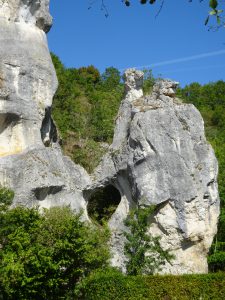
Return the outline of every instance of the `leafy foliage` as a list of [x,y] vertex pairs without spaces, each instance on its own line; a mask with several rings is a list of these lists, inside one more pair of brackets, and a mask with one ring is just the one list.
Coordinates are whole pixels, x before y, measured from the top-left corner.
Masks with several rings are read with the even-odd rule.
[[8,208],[8,206],[12,204],[12,201],[14,196],[14,192],[7,188],[3,187],[0,186],[0,212]]
[[79,287],[79,299],[98,300],[109,300],[113,299],[118,300],[124,299],[128,300],[129,299],[136,300],[149,299],[142,297],[147,295],[147,287],[144,282],[143,278],[140,276],[126,276],[118,270],[114,268],[108,268],[103,270],[98,270],[85,279]]
[[46,210],[41,215],[35,207],[31,209],[22,207],[17,207],[0,213],[0,242],[1,246],[0,251],[0,289],[3,299],[66,299],[72,297],[77,283],[89,274],[93,270],[106,267],[108,263],[109,253],[106,244],[109,237],[108,230],[103,229],[99,230],[81,221],[80,216],[71,211],[69,207],[59,208],[57,207]]
[[152,274],[156,272],[161,270],[161,266],[165,264],[165,261],[169,261],[174,257],[167,251],[162,249],[160,242],[160,236],[154,237],[146,232],[149,228],[149,217],[153,214],[154,210],[153,206],[146,208],[138,208],[131,211],[124,223],[130,230],[124,233],[126,239],[125,248],[124,246],[125,254],[128,259],[126,263],[127,274],[131,275]]
[[120,72],[116,69],[112,67],[106,69],[102,76],[94,66],[84,67],[77,69],[68,69],[63,66],[58,57],[52,54],[53,61],[57,74],[59,82],[59,87],[53,101],[53,117],[60,132],[63,142],[63,146],[64,152],[68,155],[77,163],[83,165],[90,173],[96,167],[105,151],[104,143],[111,143],[114,129],[114,122],[123,94],[123,87],[121,80]]
[[199,299],[210,300],[208,299],[219,300],[224,299],[225,289],[225,277],[223,273],[204,275],[167,276],[126,276],[113,269],[107,269],[105,270],[99,270],[91,274],[83,283],[83,285],[80,290],[81,294],[79,299],[98,300],[138,300],[168,300],[177,299],[182,300]]
[[148,94],[150,94],[152,92],[153,86],[155,82],[155,78],[153,77],[152,70],[148,69],[145,69],[143,70],[144,74],[144,78],[143,91],[145,95]]

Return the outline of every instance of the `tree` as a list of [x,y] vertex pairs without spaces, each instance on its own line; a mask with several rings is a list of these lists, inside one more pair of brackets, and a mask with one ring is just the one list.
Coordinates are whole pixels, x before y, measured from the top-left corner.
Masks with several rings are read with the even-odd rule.
[[98,229],[80,220],[80,215],[75,213],[68,207],[61,208],[57,207],[45,210],[41,215],[37,208],[16,207],[16,208],[1,210],[0,213],[0,280],[0,299],[15,299],[19,300],[36,299],[74,299],[74,292],[76,285],[92,271],[99,268],[105,268],[108,264],[109,253],[107,243],[109,236],[109,231],[103,228]]
[[113,67],[110,67],[106,68],[104,73],[103,73],[101,77],[103,85],[104,87],[105,85],[106,90],[110,90],[115,89],[118,85],[119,87],[121,79],[121,75],[119,71],[119,70]]
[[126,238],[126,242],[124,248],[127,259],[126,266],[128,276],[130,275],[152,274],[161,270],[161,268],[167,260],[168,262],[174,257],[167,250],[163,250],[160,244],[160,236],[154,237],[149,233],[146,232],[149,228],[149,219],[154,211],[154,207],[152,206],[146,208],[138,208],[131,211],[124,223],[128,227],[128,231],[125,231],[124,234]]
[[120,80],[120,72],[115,68],[111,67],[106,69],[102,76],[94,66],[83,67],[78,69],[64,67],[60,60],[56,55],[52,54],[52,58],[56,71],[59,83],[58,89],[54,97],[52,111],[52,115],[55,123],[59,131],[62,142],[63,149],[66,155],[70,156],[76,164],[81,164],[90,173],[97,166],[106,149],[101,142],[111,143],[114,129],[114,120],[117,114],[119,106],[123,96],[124,87]]

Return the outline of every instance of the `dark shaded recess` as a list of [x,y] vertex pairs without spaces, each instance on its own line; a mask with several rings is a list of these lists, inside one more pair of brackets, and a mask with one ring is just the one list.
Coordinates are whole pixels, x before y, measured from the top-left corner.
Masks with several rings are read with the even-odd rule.
[[111,217],[112,215],[115,211],[121,200],[121,196],[119,191],[112,185],[105,186],[107,187],[97,189],[91,196],[88,201],[87,209],[89,215],[93,220],[98,222],[99,224],[103,224],[104,221],[108,221]]
[[[51,117],[51,107],[47,107],[45,110],[45,116],[42,122],[41,131],[41,137],[43,142],[46,147],[48,147],[52,144],[50,143],[56,143],[58,139],[57,130],[57,129]],[[47,135],[49,138],[46,139]]]
[[52,186],[48,187],[42,187],[34,189],[33,191],[37,200],[41,201],[45,200],[47,196],[52,194],[53,195],[57,194],[59,192],[63,189],[63,186]]
[[4,113],[0,114],[0,134],[10,126],[12,126],[12,127],[16,125],[19,121],[20,120],[20,116],[16,114],[12,113]]

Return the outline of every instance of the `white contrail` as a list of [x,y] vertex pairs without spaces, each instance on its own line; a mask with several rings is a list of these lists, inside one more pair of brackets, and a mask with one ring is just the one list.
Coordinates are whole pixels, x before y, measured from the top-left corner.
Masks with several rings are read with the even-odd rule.
[[171,73],[184,72],[193,71],[206,70],[214,68],[225,68],[225,65],[223,64],[219,65],[209,65],[196,67],[186,68],[177,69],[173,70],[168,70],[170,69],[166,70],[160,71],[160,73]]
[[[153,64],[148,65],[133,67],[134,68],[138,69],[151,68],[168,65],[173,64],[190,61],[192,60],[196,60],[209,57],[216,56],[220,55],[225,54],[225,49],[223,50],[222,50],[210,52],[200,54],[186,57],[170,60],[160,62],[156,63],[151,63]],[[122,69],[120,70],[124,70],[126,69]]]

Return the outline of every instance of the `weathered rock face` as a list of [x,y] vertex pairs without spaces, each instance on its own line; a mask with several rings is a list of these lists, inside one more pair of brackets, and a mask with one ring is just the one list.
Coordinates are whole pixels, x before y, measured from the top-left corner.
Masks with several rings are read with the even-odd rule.
[[[1,114],[0,121],[1,126],[0,143],[0,156],[16,154],[28,148],[36,147],[43,144],[40,133],[46,110],[51,106],[53,96],[57,87],[57,80],[49,53],[45,34],[42,29],[46,29],[46,26],[50,27],[51,21],[48,11],[48,1],[17,1],[15,0],[5,1],[0,0],[0,103]],[[41,26],[40,20],[43,21]]]
[[49,0],[0,0],[0,184],[8,184],[15,192],[14,203],[22,203],[29,206],[38,205],[46,207],[71,203],[72,207],[85,209],[86,205],[82,195],[82,188],[91,180],[84,169],[75,165],[67,158],[63,156],[57,142],[57,132],[51,117],[51,111],[52,99],[57,87],[57,79],[49,52],[45,33],[50,29],[52,20],[49,11]]
[[217,187],[217,162],[212,148],[205,140],[203,119],[197,109],[192,104],[183,104],[180,100],[175,98],[175,90],[178,83],[167,80],[160,81],[155,85],[151,96],[143,97],[140,91],[141,79],[144,75],[132,69],[125,73],[128,94],[121,104],[117,119],[114,138],[109,152],[103,159],[101,164],[95,171],[95,183],[90,187],[90,191],[99,187],[112,184],[121,192],[121,201],[109,223],[113,233],[112,242],[113,257],[112,261],[113,265],[124,268],[123,245],[124,241],[121,233],[124,229],[123,221],[131,208],[137,205],[142,206],[157,205],[157,211],[152,219],[153,223],[149,230],[150,234],[162,236],[161,244],[166,249],[172,250],[176,258],[170,263],[166,265],[163,272],[176,274],[187,273],[207,273],[207,261],[206,256],[216,231],[219,211],[219,201]]
[[217,187],[217,162],[211,146],[205,141],[203,121],[199,113],[193,105],[181,103],[175,96],[176,82],[161,81],[156,84],[151,96],[143,97],[142,87],[143,73],[130,69],[125,73],[126,95],[121,104],[117,118],[113,142],[94,174],[90,177],[82,167],[76,165],[68,158],[62,155],[57,139],[57,132],[51,117],[52,98],[57,87],[57,80],[49,53],[45,33],[51,28],[51,18],[48,11],[49,0],[0,0],[0,184],[10,186],[15,192],[14,204],[20,203],[29,206],[37,205],[44,207],[67,204],[78,210],[84,208],[84,217],[88,218],[86,207],[91,195],[98,190],[112,185],[120,192],[121,200],[109,223],[112,233],[112,264],[121,267],[124,271],[123,238],[122,232],[124,228],[123,222],[132,207],[143,205],[147,206],[153,204],[157,205],[157,210],[153,218],[153,223],[149,230],[152,235],[162,235],[162,246],[172,251],[175,255],[175,260],[165,266],[164,273],[207,273],[206,255],[215,233],[219,211],[219,203]]
[[0,12],[0,16],[10,22],[21,23],[25,23],[31,25],[36,26],[40,29],[45,30],[43,31],[48,32],[51,27],[52,23],[52,18],[49,13],[49,0],[0,0],[0,6],[1,10]]

